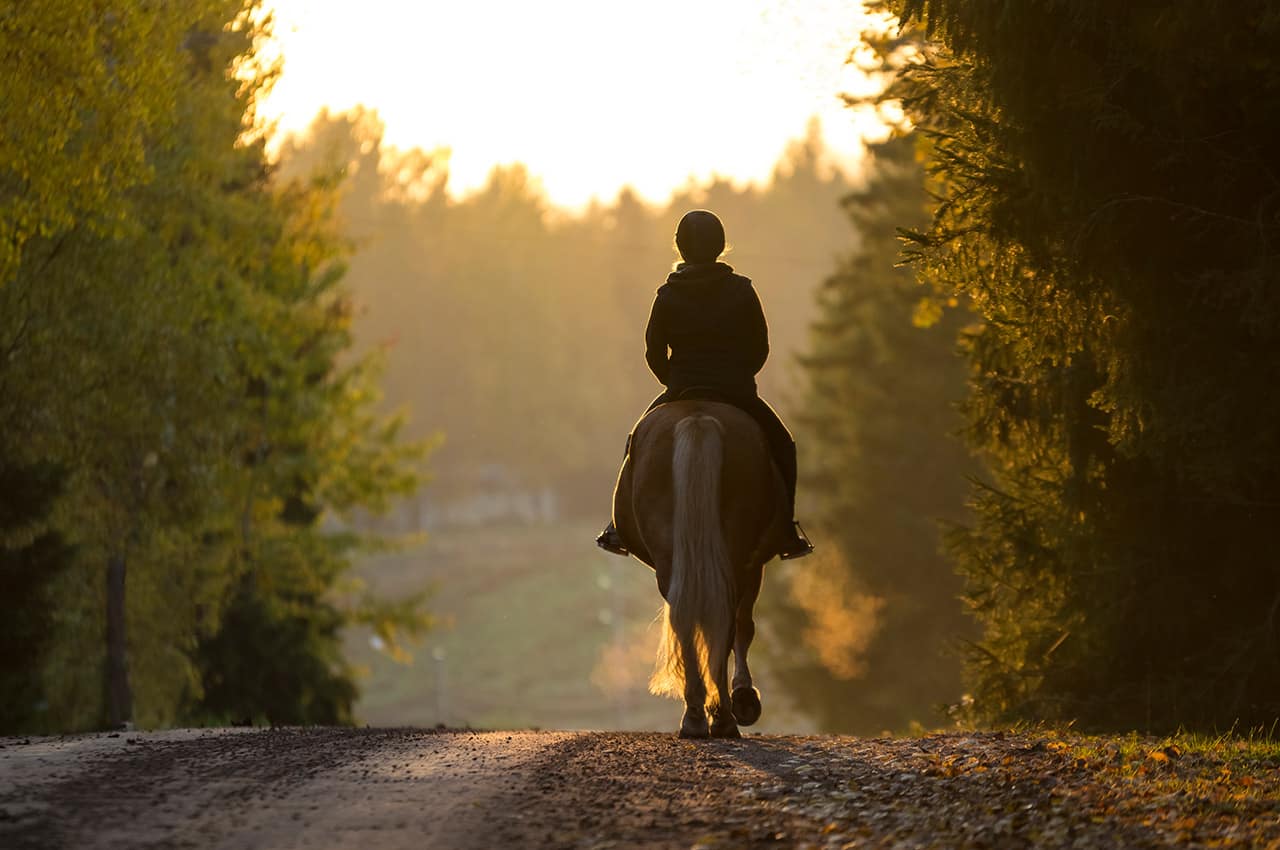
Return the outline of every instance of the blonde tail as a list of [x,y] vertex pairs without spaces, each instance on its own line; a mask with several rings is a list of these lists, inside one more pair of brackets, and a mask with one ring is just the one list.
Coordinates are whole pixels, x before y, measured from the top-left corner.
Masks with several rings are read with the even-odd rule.
[[713,416],[700,415],[683,418],[676,426],[673,458],[674,508],[672,569],[666,604],[662,613],[663,625],[655,670],[650,681],[651,693],[683,699],[686,674],[681,645],[696,645],[699,671],[711,694],[715,691],[711,674],[712,664],[728,658],[734,620],[731,567],[721,528],[720,505],[720,482],[723,457],[722,426]]

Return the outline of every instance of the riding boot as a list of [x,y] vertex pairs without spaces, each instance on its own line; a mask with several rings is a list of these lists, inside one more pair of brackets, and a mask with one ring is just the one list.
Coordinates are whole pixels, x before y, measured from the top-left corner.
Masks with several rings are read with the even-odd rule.
[[776,457],[785,485],[790,526],[784,533],[784,538],[780,547],[779,556],[782,560],[801,558],[813,552],[814,546],[806,537],[798,521],[794,519],[798,474],[796,448],[794,441],[788,440],[786,444],[779,447]]
[[601,548],[611,553],[623,556],[629,556],[630,552],[625,546],[614,524],[611,520],[603,531],[596,537],[596,544]]

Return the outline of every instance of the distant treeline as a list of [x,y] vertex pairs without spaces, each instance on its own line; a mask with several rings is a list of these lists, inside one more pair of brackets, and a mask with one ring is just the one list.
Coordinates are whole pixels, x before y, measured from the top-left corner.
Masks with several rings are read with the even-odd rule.
[[936,706],[960,699],[959,659],[945,651],[949,640],[965,631],[958,579],[940,552],[939,520],[960,518],[968,454],[956,435],[965,374],[955,339],[968,314],[920,315],[923,290],[898,262],[897,226],[924,224],[929,201],[910,139],[878,144],[853,178],[832,170],[817,125],[785,153],[767,185],[738,187],[724,181],[691,185],[660,207],[644,204],[628,191],[576,213],[552,208],[534,179],[518,166],[496,169],[483,189],[459,199],[447,192],[447,153],[387,150],[375,114],[323,115],[281,155],[301,172],[340,167],[348,174],[339,214],[358,248],[349,277],[360,308],[355,331],[362,345],[386,347],[388,402],[407,408],[418,437],[441,429],[445,441],[433,458],[433,481],[420,497],[431,503],[460,495],[486,474],[493,487],[548,485],[562,514],[605,521],[625,433],[659,387],[643,363],[643,331],[654,292],[672,266],[674,225],[687,209],[707,206],[723,218],[733,247],[726,260],[757,283],[770,322],[772,357],[761,377],[761,392],[788,416],[805,458],[801,511],[821,541],[820,556],[780,572],[763,608],[773,666],[801,705],[828,729],[873,731],[944,721]]
[[554,489],[561,514],[607,519],[614,480],[629,427],[661,388],[644,365],[643,333],[654,294],[674,265],[674,224],[690,208],[711,207],[724,219],[732,249],[726,260],[757,283],[771,326],[773,355],[761,378],[762,393],[785,409],[797,408],[795,353],[802,343],[816,285],[854,235],[837,206],[852,184],[832,163],[817,126],[782,152],[771,181],[761,186],[693,182],[660,207],[644,203],[628,190],[576,212],[553,208],[535,177],[518,165],[496,168],[483,188],[460,197],[448,191],[448,152],[396,151],[383,145],[377,115],[358,111],[343,115],[321,115],[303,138],[294,140],[281,152],[286,167],[304,173],[336,167],[347,173],[339,212],[346,233],[357,247],[348,278],[358,308],[354,328],[361,347],[385,351],[385,389],[389,406],[407,409],[409,433],[424,438],[443,433],[425,500],[449,500],[485,475],[509,486],[547,486]]
[[257,63],[259,4],[233,0],[167,3],[36,0],[8,6],[0,32],[6,72],[0,82],[0,502],[0,731],[46,731],[183,722],[349,722],[355,686],[337,643],[342,626],[361,621],[389,635],[426,625],[413,600],[388,606],[368,597],[344,575],[360,538],[331,529],[324,517],[358,507],[373,509],[414,487],[421,449],[396,440],[398,423],[377,412],[373,360],[350,356],[352,304],[340,282],[349,246],[333,226],[337,178],[284,182],[267,163],[253,105],[273,71]]

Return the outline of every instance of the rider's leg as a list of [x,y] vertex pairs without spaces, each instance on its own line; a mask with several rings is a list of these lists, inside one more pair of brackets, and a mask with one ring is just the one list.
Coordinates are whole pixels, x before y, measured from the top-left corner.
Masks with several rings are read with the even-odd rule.
[[[611,518],[605,528],[595,539],[597,545],[606,551],[623,556],[629,556],[630,553],[616,528],[615,524]],[[624,465],[628,456],[629,457],[632,434],[628,433],[623,459]]]
[[762,428],[768,445],[781,474],[785,487],[790,524],[780,555],[785,558],[800,557],[812,551],[812,544],[802,535],[794,518],[798,474],[796,444],[785,424],[769,404],[757,396],[743,406]]
[[796,446],[793,437],[779,416],[767,402],[757,396],[744,404],[744,408],[762,428],[771,454],[781,473],[787,492],[787,502],[793,513],[798,476]]
[[[615,554],[626,556],[630,554],[611,519],[605,528],[596,538],[596,542],[599,547]],[[646,414],[659,405],[669,400],[670,391],[665,391],[656,397],[646,410]],[[623,458],[624,462],[629,455],[634,425],[632,432],[628,434]]]

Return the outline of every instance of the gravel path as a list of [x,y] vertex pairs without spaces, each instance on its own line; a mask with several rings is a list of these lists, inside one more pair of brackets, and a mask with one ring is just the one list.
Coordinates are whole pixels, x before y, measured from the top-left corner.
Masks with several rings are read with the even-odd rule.
[[44,739],[0,739],[0,848],[492,848],[505,847],[594,848],[935,847],[942,848],[1280,846],[1280,805],[1274,784],[1252,780],[1230,805],[1198,795],[1190,772],[1214,771],[1216,765],[1174,765],[1167,757],[1154,763],[1163,773],[1131,782],[1108,764],[1092,763],[1061,742],[998,733],[883,740],[830,737],[750,736],[740,741],[691,742],[654,733],[481,732],[383,729],[182,730]]

